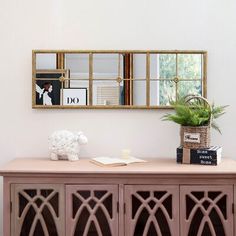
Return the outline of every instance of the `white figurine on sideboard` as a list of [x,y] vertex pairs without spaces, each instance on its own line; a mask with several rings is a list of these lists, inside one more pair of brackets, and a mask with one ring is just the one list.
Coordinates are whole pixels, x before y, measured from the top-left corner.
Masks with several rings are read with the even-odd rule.
[[81,132],[73,132],[66,130],[58,130],[53,133],[49,138],[49,147],[51,160],[67,159],[71,161],[74,161],[79,160],[80,145],[82,144],[86,144],[88,141],[86,136]]

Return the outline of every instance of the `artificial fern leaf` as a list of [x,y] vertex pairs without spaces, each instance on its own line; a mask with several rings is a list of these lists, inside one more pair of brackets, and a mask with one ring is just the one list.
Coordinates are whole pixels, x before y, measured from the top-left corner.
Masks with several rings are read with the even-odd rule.
[[214,123],[211,121],[219,117],[225,113],[225,108],[228,106],[220,106],[210,105],[204,100],[200,98],[202,97],[197,97],[193,96],[193,98],[197,98],[196,100],[189,98],[192,96],[186,96],[188,97],[188,101],[187,102],[185,98],[179,98],[176,102],[170,101],[170,103],[173,107],[175,111],[175,114],[167,114],[162,117],[163,120],[173,121],[174,122],[184,126],[203,126],[211,124],[212,127],[221,133],[221,132],[218,126]]

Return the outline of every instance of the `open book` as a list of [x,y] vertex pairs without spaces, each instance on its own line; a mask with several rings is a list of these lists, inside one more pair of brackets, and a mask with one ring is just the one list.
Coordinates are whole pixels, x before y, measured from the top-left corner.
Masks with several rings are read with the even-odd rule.
[[142,163],[147,161],[140,159],[134,157],[130,157],[126,159],[127,158],[120,158],[104,157],[96,157],[91,159],[91,162],[101,166],[108,166],[112,167],[119,166],[124,166],[133,163]]

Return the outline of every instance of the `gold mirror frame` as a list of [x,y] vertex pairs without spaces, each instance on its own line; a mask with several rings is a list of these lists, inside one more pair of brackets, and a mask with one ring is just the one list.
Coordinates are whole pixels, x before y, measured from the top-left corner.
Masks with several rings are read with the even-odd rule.
[[[202,58],[201,71],[201,95],[206,98],[207,94],[207,52],[200,50],[130,50],[33,50],[32,53],[32,108],[43,109],[161,109],[172,108],[168,105],[150,105],[150,88],[152,80],[150,76],[150,56],[153,54],[176,54],[176,76],[169,80],[172,81],[176,84],[176,97],[177,95],[177,85],[179,81],[177,64],[178,65],[177,61],[178,55],[185,54],[200,54]],[[117,83],[123,82],[129,85],[124,87],[125,90],[127,88],[132,91],[132,84],[134,80],[133,75],[134,66],[132,61],[133,55],[144,54],[146,58],[146,76],[144,79],[146,82],[146,105],[132,105],[132,98],[129,91],[129,103],[125,105],[93,105],[93,84],[94,80],[93,75],[94,66],[93,61],[93,57],[97,54],[114,54],[123,55],[123,63],[126,59],[129,66],[129,72],[122,72],[127,74],[123,78],[118,74],[116,79]],[[86,92],[86,97],[88,104],[84,105],[61,105],[61,95],[60,100],[60,104],[56,105],[40,105],[36,104],[36,91],[35,87],[37,81],[42,80],[47,80],[44,78],[37,78],[36,74],[40,73],[51,74],[55,73],[59,76],[51,78],[49,80],[55,81],[59,81],[62,88],[60,92],[69,87],[70,81],[70,72],[65,67],[65,54],[88,54],[89,58],[89,78],[87,79],[88,85],[88,100]],[[56,54],[56,70],[40,70],[36,69],[36,54]]]

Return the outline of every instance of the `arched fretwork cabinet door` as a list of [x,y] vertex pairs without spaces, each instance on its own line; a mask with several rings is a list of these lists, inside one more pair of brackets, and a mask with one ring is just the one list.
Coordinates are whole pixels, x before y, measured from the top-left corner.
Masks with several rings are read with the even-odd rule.
[[233,236],[233,185],[213,185],[209,186],[205,185],[197,186],[192,185],[190,186],[186,185],[180,187],[180,200],[181,212],[180,210],[181,227],[180,231],[182,236]]
[[179,186],[159,185],[125,185],[125,236],[179,236]]
[[118,185],[67,185],[66,188],[66,197],[67,201],[66,212],[66,235],[69,236],[118,236],[118,211],[117,207],[118,201]]
[[63,185],[57,184],[11,184],[11,210],[12,208],[11,217],[11,236],[65,236],[64,225],[64,189]]

